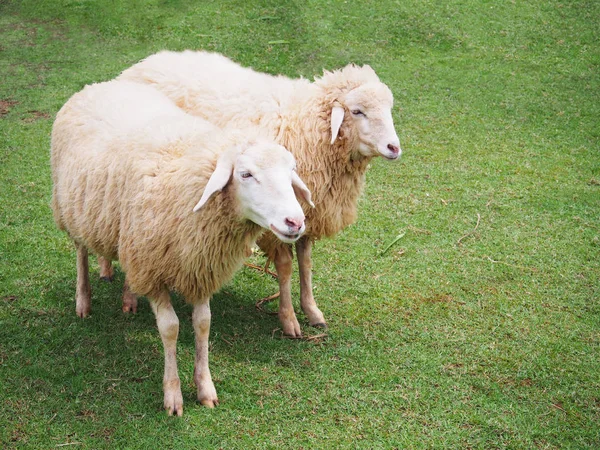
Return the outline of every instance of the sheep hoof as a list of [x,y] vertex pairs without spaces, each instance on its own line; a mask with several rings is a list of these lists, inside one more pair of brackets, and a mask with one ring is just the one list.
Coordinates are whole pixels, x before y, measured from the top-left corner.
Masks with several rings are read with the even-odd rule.
[[113,276],[100,276],[100,280],[104,281],[105,282],[111,282],[115,279],[114,278]]
[[315,328],[320,328],[318,329],[326,330],[328,329],[328,325],[326,323],[322,322],[320,323],[312,324],[311,326]]
[[164,406],[169,416],[182,416],[183,412],[183,400],[181,391],[177,391],[170,392],[165,392]]
[[200,404],[209,408],[213,408],[219,404],[217,395],[216,390],[212,381],[210,378],[204,379],[199,378],[195,381],[198,387],[197,394],[197,399]]
[[79,318],[85,318],[89,316],[90,312],[90,306],[89,302],[83,302],[83,304],[78,303],[76,306],[76,313]]
[[136,312],[137,314],[137,305],[123,305],[122,307],[122,311],[123,313],[127,313],[131,312],[135,314]]
[[292,338],[301,338],[302,336],[300,325],[293,311],[290,315],[283,314],[281,310],[279,312],[279,317],[281,325],[284,335],[288,336]]
[[126,288],[124,291],[122,299],[122,310],[125,314],[129,312],[136,313],[137,311],[137,296]]
[[284,335],[287,336],[291,338],[295,338],[299,339],[302,338],[302,333],[299,328],[300,327],[296,328],[295,327],[291,329],[284,327]]
[[177,407],[168,408],[167,411],[168,416],[174,416],[181,417],[183,413],[183,407],[181,406]]
[[205,400],[201,400],[200,402],[202,405],[212,409],[213,408],[216,406],[218,406],[219,402],[218,399],[203,399]]

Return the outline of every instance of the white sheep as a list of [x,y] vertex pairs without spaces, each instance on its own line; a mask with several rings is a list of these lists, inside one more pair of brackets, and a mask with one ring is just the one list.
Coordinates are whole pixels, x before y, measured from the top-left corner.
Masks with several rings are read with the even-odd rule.
[[208,364],[208,337],[211,318],[209,304],[210,296],[230,278],[250,253],[251,246],[264,228],[270,229],[285,243],[297,241],[305,229],[303,211],[295,196],[295,191],[310,205],[310,193],[295,171],[294,157],[280,145],[265,141],[254,142],[247,134],[225,133],[201,119],[185,113],[157,90],[135,83],[114,81],[89,86],[69,100],[58,113],[52,130],[51,161],[54,186],[52,204],[55,221],[74,240],[77,250],[77,314],[82,317],[89,313],[91,295],[88,271],[88,248],[109,261],[119,259],[132,291],[149,298],[165,349],[164,405],[169,414],[182,415],[183,404],[176,362],[176,345],[179,323],[170,301],[169,289],[178,290],[193,307],[193,325],[196,338],[195,382],[199,402],[212,408],[218,401]]
[[[306,210],[307,232],[296,244],[300,274],[301,306],[311,325],[326,327],[324,316],[317,306],[312,293],[311,250],[313,241],[325,236],[333,236],[356,220],[357,201],[364,185],[367,165],[374,156],[382,156],[389,160],[396,160],[401,152],[392,117],[393,95],[387,86],[381,82],[371,67],[350,65],[340,70],[326,72],[312,83],[305,79],[292,79],[260,73],[242,66],[219,54],[200,51],[169,52],[165,51],[151,56],[123,72],[118,79],[148,84],[163,92],[185,111],[204,118],[220,127],[260,128],[266,135],[290,150],[296,158],[299,173],[313,194],[314,209]],[[258,243],[275,265],[279,276],[280,293],[279,316],[284,332],[292,336],[301,336],[301,330],[292,305],[290,283],[292,268],[292,247],[277,241],[272,234],[265,233]],[[133,309],[136,303],[124,303],[124,310]]]

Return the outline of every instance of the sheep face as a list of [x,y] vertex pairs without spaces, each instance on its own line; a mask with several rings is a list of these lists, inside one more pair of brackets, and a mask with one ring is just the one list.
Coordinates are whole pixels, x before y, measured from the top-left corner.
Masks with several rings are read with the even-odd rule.
[[302,197],[309,205],[313,206],[310,192],[295,171],[296,164],[292,154],[283,147],[273,143],[261,144],[253,145],[245,149],[231,149],[220,155],[216,168],[207,185],[200,201],[193,210],[198,212],[213,194],[230,184],[236,199],[240,216],[272,231],[283,242],[292,243],[299,239],[305,231],[305,217],[301,206],[296,198],[296,194]]
[[348,92],[340,101],[342,105],[334,107],[332,111],[332,143],[338,131],[334,135],[334,127],[337,121],[341,124],[345,114],[350,115],[347,119],[350,125],[357,133],[359,142],[357,150],[362,155],[366,157],[381,156],[389,160],[396,160],[401,154],[399,140],[395,130],[391,111],[393,104],[393,96],[390,90],[384,84],[376,82],[368,82]]

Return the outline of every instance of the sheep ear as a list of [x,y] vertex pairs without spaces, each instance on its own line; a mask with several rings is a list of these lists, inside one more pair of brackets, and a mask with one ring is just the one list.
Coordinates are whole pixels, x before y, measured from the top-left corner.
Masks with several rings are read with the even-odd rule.
[[331,140],[331,144],[333,144],[338,136],[339,130],[343,121],[344,115],[344,108],[336,102],[333,107],[331,113],[331,133],[332,137]]
[[296,194],[301,197],[313,208],[315,207],[314,203],[312,202],[310,190],[307,187],[295,170],[292,173],[292,185]]
[[218,159],[215,169],[213,173],[208,181],[201,198],[193,209],[194,212],[199,211],[208,201],[214,194],[222,190],[226,186],[230,179],[232,174],[235,159],[238,153],[237,149],[233,149],[223,153]]

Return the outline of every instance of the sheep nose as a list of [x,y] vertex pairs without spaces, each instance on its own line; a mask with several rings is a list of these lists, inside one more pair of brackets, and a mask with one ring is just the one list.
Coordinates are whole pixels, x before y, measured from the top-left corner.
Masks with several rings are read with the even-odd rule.
[[298,232],[301,228],[304,222],[304,218],[295,218],[289,217],[284,220],[285,224],[289,227],[291,231],[296,232]]
[[388,144],[387,147],[394,155],[398,155],[400,151],[399,147],[395,145],[391,144]]

